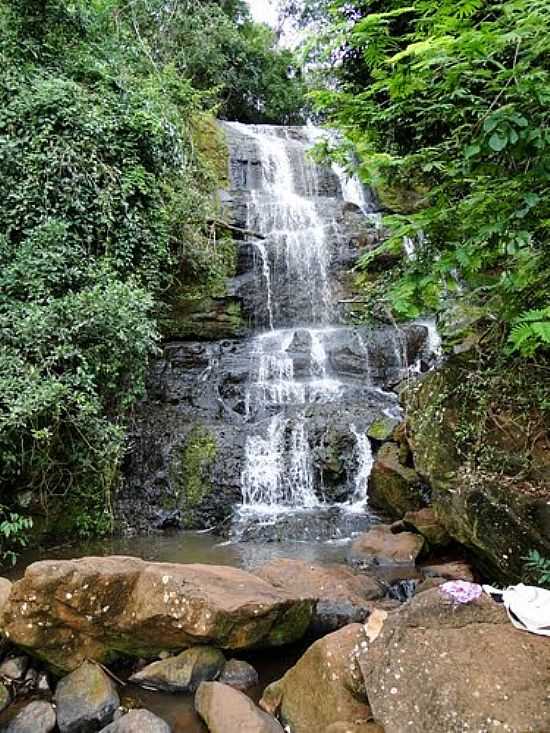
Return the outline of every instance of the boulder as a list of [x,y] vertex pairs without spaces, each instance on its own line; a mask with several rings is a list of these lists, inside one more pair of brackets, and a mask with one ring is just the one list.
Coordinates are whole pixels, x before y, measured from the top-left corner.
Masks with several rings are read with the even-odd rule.
[[419,510],[425,503],[421,479],[414,468],[403,465],[400,460],[400,446],[393,442],[384,444],[379,450],[375,460],[369,480],[369,502],[373,507],[381,509],[400,519],[406,512]]
[[367,722],[371,719],[370,710],[365,697],[358,659],[367,646],[363,624],[351,624],[322,638],[311,646],[292,669],[288,671],[283,678],[270,685],[266,690],[260,704],[263,709],[273,714],[278,714],[285,725],[289,725],[293,733],[311,733],[325,730],[328,726],[342,721]]
[[377,525],[353,541],[348,554],[348,562],[355,567],[370,568],[377,566],[413,566],[424,547],[425,541],[421,535],[409,532],[402,532],[394,534],[388,525]]
[[222,652],[212,647],[200,646],[191,648],[176,656],[152,663],[130,677],[129,681],[140,686],[168,692],[194,692],[201,682],[214,680],[218,678],[226,662],[225,658]]
[[92,662],[85,661],[74,671],[59,681],[54,697],[57,707],[57,717],[60,733],[86,733],[99,730],[111,721],[120,703],[119,697],[114,684],[98,665]]
[[[441,368],[426,375],[403,393],[407,417],[407,435],[413,453],[416,470],[431,487],[431,502],[435,515],[453,539],[467,547],[476,558],[476,563],[485,574],[504,583],[524,580],[524,558],[530,550],[536,550],[544,557],[550,555],[550,492],[543,485],[536,488],[521,478],[472,470],[459,450],[460,425],[475,421],[476,402],[465,404],[456,397],[457,387],[472,368],[455,357]],[[528,429],[519,430],[526,416],[515,414],[511,423],[502,414],[495,417],[513,437],[506,446],[500,445],[503,433],[498,431],[498,439],[486,430],[482,438],[497,454],[511,456],[521,448],[528,455],[533,442]]]
[[283,733],[283,727],[270,715],[257,708],[251,700],[241,692],[227,685],[216,682],[205,682],[200,685],[195,696],[195,709],[207,726],[210,733],[264,733]]
[[149,711],[144,709],[132,710],[101,730],[101,733],[171,733],[171,728],[166,722]]
[[257,672],[253,666],[246,662],[241,660],[231,659],[225,665],[221,675],[219,681],[236,689],[246,690],[259,684],[259,677]]
[[164,650],[177,650],[203,643],[227,649],[243,649],[262,646],[277,646],[300,639],[310,624],[313,602],[273,587],[254,575],[232,567],[151,563],[128,557],[107,557],[65,561],[44,561],[29,566],[23,579],[14,584],[5,614],[5,630],[11,640],[59,670],[73,670],[87,657],[101,662],[118,655],[152,658]]
[[426,507],[417,511],[411,512],[407,512],[404,517],[404,524],[406,528],[415,530],[425,538],[431,547],[443,547],[449,544],[451,540],[444,526],[437,519],[432,508]]
[[485,595],[470,603],[456,603],[438,587],[420,594],[386,618],[380,631],[369,645],[368,653],[360,658],[368,697],[375,718],[390,732],[429,731],[433,733],[461,733],[465,731],[550,731],[550,645],[548,639],[517,630],[511,624],[503,607]]
[[0,630],[2,627],[2,619],[4,607],[5,607],[9,597],[12,587],[12,583],[8,579],[0,577]]
[[10,722],[6,729],[6,733],[51,733],[56,726],[56,713],[53,707],[50,703],[43,701],[34,701],[25,706]]
[[353,622],[362,622],[367,618],[372,608],[372,601],[383,597],[384,591],[376,579],[368,575],[359,573],[342,565],[321,565],[294,559],[275,559],[254,571],[257,575],[274,586],[301,597],[315,599],[316,603],[312,623],[312,630],[316,633],[324,633],[335,630]]
[[20,655],[7,658],[0,664],[0,677],[6,678],[10,680],[17,681],[23,680],[27,671],[29,664],[29,659],[27,656]]
[[374,722],[361,722],[357,723],[353,722],[340,722],[329,725],[325,730],[324,733],[384,733],[384,730],[381,726]]
[[464,561],[451,561],[444,563],[432,563],[423,565],[419,568],[424,578],[439,578],[447,580],[464,580],[470,582],[474,581],[474,574],[470,565]]

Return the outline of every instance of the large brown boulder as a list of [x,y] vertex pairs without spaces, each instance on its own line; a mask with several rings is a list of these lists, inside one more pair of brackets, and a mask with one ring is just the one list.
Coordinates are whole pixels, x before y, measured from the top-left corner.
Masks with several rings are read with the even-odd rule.
[[276,646],[299,640],[310,625],[313,603],[272,586],[254,575],[235,568],[209,565],[187,565],[152,563],[129,557],[110,557],[36,563],[28,567],[23,579],[14,584],[4,615],[5,632],[13,642],[60,670],[73,670],[86,658],[104,661],[119,654],[150,657],[164,650],[179,650],[199,644],[209,644],[225,649],[243,649],[262,646]]
[[420,509],[425,502],[422,484],[420,477],[412,467],[404,465],[401,461],[400,448],[398,444],[390,442],[383,445],[377,454],[369,480],[369,502],[373,507],[381,509],[396,517],[401,518],[407,512]]
[[216,682],[205,682],[200,685],[195,696],[195,709],[206,724],[210,733],[283,733],[282,727],[272,716],[257,708],[251,700],[241,692],[227,685]]
[[260,704],[266,711],[278,715],[285,725],[289,725],[293,733],[306,733],[321,732],[333,724],[344,721],[367,722],[371,719],[369,706],[366,701],[358,659],[365,651],[367,643],[363,624],[351,624],[322,638],[311,646],[294,667],[289,670],[282,679],[270,685],[266,690]]
[[384,592],[382,587],[375,578],[363,573],[359,573],[343,565],[321,565],[294,559],[275,559],[256,570],[255,574],[272,585],[299,597],[315,599],[316,603],[312,623],[313,632],[323,633],[335,630],[353,622],[361,622],[367,619],[373,606],[372,601],[383,598]]
[[426,507],[417,511],[406,513],[403,520],[405,527],[410,528],[422,535],[427,541],[431,547],[443,547],[449,544],[451,540],[444,526],[437,519],[432,508]]
[[414,566],[417,558],[423,550],[425,542],[424,538],[419,534],[408,532],[393,533],[389,525],[377,525],[367,532],[362,534],[353,541],[348,553],[348,561],[351,565],[362,568],[372,568],[378,566]]
[[386,618],[379,634],[369,645],[368,652],[361,660],[368,698],[375,718],[391,733],[426,731],[433,733],[462,733],[466,731],[550,731],[550,640],[517,630],[512,626],[503,608],[486,596],[465,605],[455,602],[438,587],[420,594]]

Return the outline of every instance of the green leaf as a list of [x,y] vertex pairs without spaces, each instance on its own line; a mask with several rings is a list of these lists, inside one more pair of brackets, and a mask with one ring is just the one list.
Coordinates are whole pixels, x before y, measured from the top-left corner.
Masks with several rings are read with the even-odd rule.
[[493,151],[499,152],[503,150],[507,146],[508,142],[508,138],[505,134],[496,132],[489,138],[489,145]]

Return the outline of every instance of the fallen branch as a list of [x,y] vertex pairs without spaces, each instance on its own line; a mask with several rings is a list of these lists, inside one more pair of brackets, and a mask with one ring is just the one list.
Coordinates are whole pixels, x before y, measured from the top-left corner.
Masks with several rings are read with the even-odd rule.
[[265,236],[257,232],[247,229],[235,226],[223,221],[215,219],[208,222],[211,225],[226,229],[233,232],[240,234],[244,236],[250,236],[259,239],[265,239]]

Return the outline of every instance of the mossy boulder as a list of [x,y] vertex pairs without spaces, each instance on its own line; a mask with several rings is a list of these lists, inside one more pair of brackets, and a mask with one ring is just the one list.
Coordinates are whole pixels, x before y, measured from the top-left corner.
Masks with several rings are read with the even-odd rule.
[[380,443],[385,442],[391,439],[394,432],[401,422],[394,418],[382,415],[375,419],[368,429],[367,436],[371,439]]
[[190,294],[186,286],[176,290],[168,300],[166,315],[160,320],[161,330],[166,338],[190,340],[212,340],[236,338],[244,335],[246,328],[239,299],[226,295],[214,296],[206,292]]
[[[478,563],[487,574],[505,582],[524,579],[524,558],[530,550],[537,549],[543,556],[550,557],[550,490],[534,486],[528,482],[508,476],[472,468],[461,448],[461,438],[466,425],[475,423],[476,401],[469,404],[459,397],[456,388],[465,377],[464,363],[454,357],[448,364],[439,370],[428,374],[414,386],[402,393],[406,411],[407,439],[413,454],[416,471],[430,485],[432,506],[436,518],[445,528],[452,538],[469,548],[477,558]],[[491,435],[485,432],[480,439],[491,440]]]
[[426,207],[426,201],[427,189],[421,187],[401,186],[403,185],[383,183],[376,186],[376,195],[382,208],[388,211],[403,214],[415,213]]
[[432,508],[427,507],[414,512],[407,512],[404,517],[404,524],[407,529],[412,529],[423,536],[427,541],[431,547],[444,547],[450,543],[450,537],[446,529],[436,517]]
[[383,444],[378,453],[369,480],[369,502],[373,507],[384,510],[393,516],[400,518],[407,512],[419,509],[425,504],[424,491],[421,479],[415,470],[401,462],[401,450],[398,444],[390,442]]

